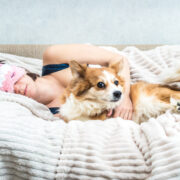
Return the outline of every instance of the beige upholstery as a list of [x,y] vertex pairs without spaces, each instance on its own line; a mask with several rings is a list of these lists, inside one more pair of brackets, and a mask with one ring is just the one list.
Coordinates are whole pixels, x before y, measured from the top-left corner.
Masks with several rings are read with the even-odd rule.
[[[51,45],[19,45],[13,44],[15,45],[0,45],[0,52],[4,53],[8,53],[22,56],[29,57],[37,58],[42,59],[43,52],[44,52],[46,48],[50,46]],[[135,46],[142,50],[152,49],[153,48],[157,46],[158,45],[132,45],[130,46]],[[129,45],[110,45],[113,46],[121,50],[123,49],[127,46]]]
[[42,59],[43,52],[44,52],[47,47],[51,45],[0,45],[0,52],[13,54],[27,57],[39,58]]

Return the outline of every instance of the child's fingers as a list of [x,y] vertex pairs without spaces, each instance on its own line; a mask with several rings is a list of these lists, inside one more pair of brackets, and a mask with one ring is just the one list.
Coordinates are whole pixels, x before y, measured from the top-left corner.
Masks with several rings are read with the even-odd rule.
[[112,109],[109,109],[107,115],[109,117],[112,115],[113,111]]

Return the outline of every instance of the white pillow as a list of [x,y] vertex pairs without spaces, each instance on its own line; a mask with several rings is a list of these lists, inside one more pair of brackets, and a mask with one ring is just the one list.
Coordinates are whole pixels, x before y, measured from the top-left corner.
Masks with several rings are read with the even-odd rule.
[[0,53],[0,60],[4,60],[6,64],[16,65],[21,67],[25,69],[30,72],[35,73],[39,75],[41,75],[42,71],[42,60],[40,59],[31,58],[27,57],[20,56],[4,53]]

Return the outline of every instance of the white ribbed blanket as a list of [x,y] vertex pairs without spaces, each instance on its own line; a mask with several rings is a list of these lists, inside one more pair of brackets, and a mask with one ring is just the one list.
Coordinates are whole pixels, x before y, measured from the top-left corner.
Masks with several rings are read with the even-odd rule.
[[[131,121],[120,119],[122,118],[111,119],[104,121],[89,121],[85,122],[77,121],[72,121],[67,124],[57,118],[53,117],[46,107],[24,96],[0,92],[0,180],[18,180],[25,179],[38,180],[47,179],[51,180],[56,179],[65,179],[69,180],[74,179],[88,180],[119,179],[127,180],[144,179],[151,180],[180,179],[180,115],[167,112],[156,119],[152,118],[148,122],[138,125]],[[129,58],[131,68],[132,82],[139,80],[146,80],[152,82],[158,82],[160,79],[156,77],[167,68],[173,67],[176,61],[180,60],[180,46],[163,46],[149,51],[141,51],[133,47],[128,47],[121,52]],[[41,61],[20,57],[21,66],[28,67],[31,71],[40,72],[41,66]],[[19,64],[19,57],[5,54],[0,54],[0,59],[5,59],[10,63]],[[116,50],[109,47],[110,50],[117,51]]]

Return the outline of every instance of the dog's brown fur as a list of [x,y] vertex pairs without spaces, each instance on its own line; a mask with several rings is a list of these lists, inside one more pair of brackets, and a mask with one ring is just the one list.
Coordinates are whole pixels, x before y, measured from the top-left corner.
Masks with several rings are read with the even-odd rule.
[[[142,98],[152,98],[151,103],[158,104],[156,105],[160,107],[153,107],[159,109],[155,114],[152,109],[152,113],[147,111],[149,113],[154,117],[155,117],[165,112],[169,108],[175,110],[178,108],[171,104],[171,98],[173,98],[180,102],[180,91],[175,91],[168,87],[162,85],[156,84],[151,84],[144,82],[138,82],[132,85],[131,84],[130,96],[133,104],[134,112],[133,119],[138,123],[140,123],[147,120],[148,118],[144,112],[144,114],[140,112],[144,105],[142,104],[143,100]],[[97,69],[95,68],[88,68],[87,65],[81,65],[74,61],[71,61],[70,65],[73,77],[74,77],[67,88],[65,94],[61,98],[63,105],[69,97],[72,93],[80,103],[87,100],[85,96],[89,89],[94,88],[96,92],[101,91],[96,85],[102,75],[102,72],[105,70],[115,75],[119,82],[119,84],[123,87],[122,94],[124,90],[124,84],[125,80],[117,74],[123,69],[123,63],[120,61],[109,65],[111,66]],[[102,109],[102,112],[89,116],[89,119],[96,120],[94,119],[99,119],[103,120],[106,119],[107,109]],[[94,98],[93,101],[97,101]],[[108,86],[108,84],[105,85]],[[91,99],[88,100],[91,101]]]

